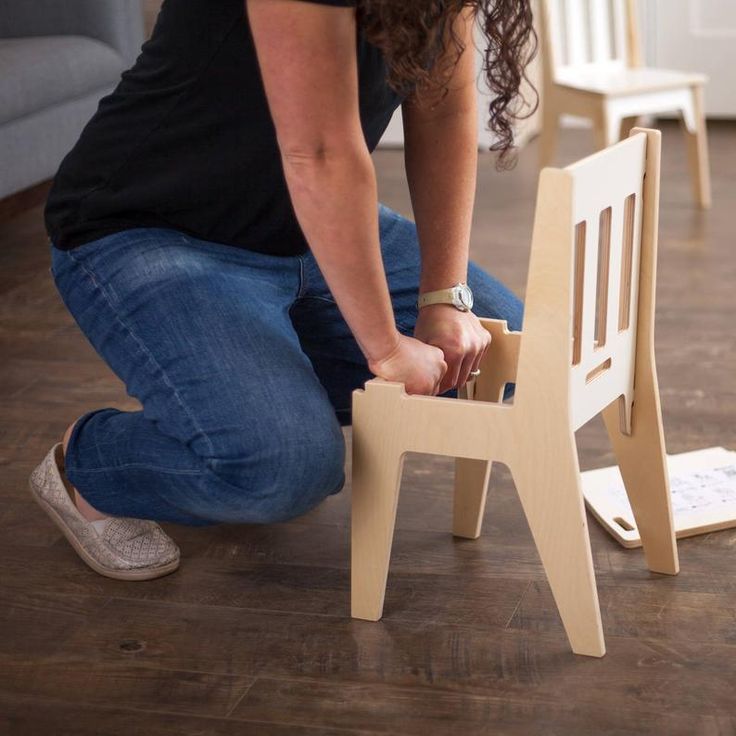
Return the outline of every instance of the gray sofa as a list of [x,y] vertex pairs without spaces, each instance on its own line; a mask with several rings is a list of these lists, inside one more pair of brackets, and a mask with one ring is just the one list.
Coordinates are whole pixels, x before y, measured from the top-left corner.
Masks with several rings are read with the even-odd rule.
[[75,143],[83,127],[96,110],[99,99],[114,89],[123,71],[132,65],[144,41],[143,18],[140,0],[0,0],[0,199],[53,177],[62,159]]

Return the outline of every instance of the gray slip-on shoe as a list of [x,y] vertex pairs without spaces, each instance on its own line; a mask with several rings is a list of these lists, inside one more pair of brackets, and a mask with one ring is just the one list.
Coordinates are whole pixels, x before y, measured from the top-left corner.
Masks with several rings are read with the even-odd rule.
[[57,442],[49,451],[42,461],[31,473],[29,483],[31,494],[61,531],[84,562],[95,571],[104,576],[125,580],[146,580],[169,574],[178,568],[180,561],[180,550],[174,541],[153,521],[122,517],[110,517],[101,524],[87,521],[76,507],[62,477],[64,463],[62,442]]

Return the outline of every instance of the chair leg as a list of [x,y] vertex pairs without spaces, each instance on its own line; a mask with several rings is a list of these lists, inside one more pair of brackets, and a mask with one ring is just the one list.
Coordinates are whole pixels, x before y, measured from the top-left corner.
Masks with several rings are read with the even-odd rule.
[[355,618],[377,621],[382,617],[404,456],[390,430],[397,424],[393,421],[391,387],[378,386],[358,396],[354,392],[352,419],[352,502],[351,525],[351,615]]
[[683,123],[683,131],[686,139],[687,149],[692,181],[693,195],[696,202],[702,209],[709,209],[712,203],[709,158],[707,135],[707,128],[704,109],[703,90],[702,85],[696,85],[691,88],[694,124],[694,130],[689,129],[687,122]]
[[[535,441],[534,446],[521,447],[511,469],[524,510],[566,632],[574,653],[599,657],[606,653],[581,484],[575,439],[571,429],[547,429],[544,444]],[[561,438],[559,443],[551,438]]]
[[539,162],[540,168],[553,165],[556,157],[558,143],[560,120],[560,116],[558,111],[553,105],[552,101],[545,101],[543,111],[543,115],[541,131],[539,139]]
[[671,508],[670,490],[659,402],[656,390],[644,385],[637,390],[631,417],[631,434],[624,434],[622,430],[621,397],[601,412],[616,456],[641,539],[648,567],[651,571],[667,574],[678,574],[679,562]]
[[601,150],[617,142],[619,133],[623,126],[623,121],[611,114],[603,103],[593,118],[593,124],[594,142],[596,151]]
[[[492,465],[492,461],[472,458],[455,458],[455,468],[453,502],[453,536],[476,540],[480,535]],[[486,372],[482,377],[466,384],[458,389],[457,398],[496,401],[505,385],[496,380],[500,377],[492,375],[490,381]],[[486,359],[482,362],[485,369]]]
[[619,140],[623,140],[629,137],[632,129],[637,126],[638,120],[638,116],[631,116],[622,118],[620,124],[619,136]]
[[453,535],[459,537],[470,539],[477,539],[480,535],[492,465],[492,461],[464,458],[455,458],[455,480],[453,500]]

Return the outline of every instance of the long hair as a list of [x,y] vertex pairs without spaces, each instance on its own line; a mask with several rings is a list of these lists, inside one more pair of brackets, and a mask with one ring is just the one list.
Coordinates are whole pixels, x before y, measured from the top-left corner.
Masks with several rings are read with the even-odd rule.
[[[493,98],[489,106],[488,128],[496,137],[489,150],[499,152],[497,168],[509,168],[515,163],[514,144],[514,121],[528,117],[537,109],[539,99],[526,74],[527,65],[536,54],[538,42],[534,27],[530,0],[383,0],[357,0],[356,18],[365,38],[382,50],[388,68],[387,83],[401,95],[414,91],[418,102],[436,99],[438,92],[442,99],[447,93],[447,83],[458,58],[464,49],[463,41],[456,34],[452,23],[465,6],[472,6],[485,39],[483,54],[483,71]],[[523,99],[520,89],[525,79],[535,98],[532,105]],[[441,68],[435,63],[449,41],[455,51],[444,56]]]

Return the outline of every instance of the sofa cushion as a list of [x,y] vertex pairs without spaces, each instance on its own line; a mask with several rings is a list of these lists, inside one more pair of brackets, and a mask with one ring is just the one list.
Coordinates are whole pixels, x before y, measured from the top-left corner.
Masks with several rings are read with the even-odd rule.
[[42,37],[0,38],[0,124],[32,113],[67,100],[82,97],[93,90],[108,86],[117,81],[124,68],[123,59],[109,46],[93,39],[81,36],[40,36]]

